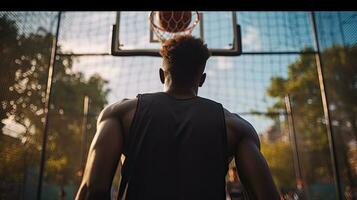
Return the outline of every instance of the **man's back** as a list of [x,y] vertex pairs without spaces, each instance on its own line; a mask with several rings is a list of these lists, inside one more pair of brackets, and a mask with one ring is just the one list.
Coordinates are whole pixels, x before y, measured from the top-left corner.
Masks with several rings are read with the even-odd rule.
[[221,105],[213,101],[199,97],[195,97],[188,99],[176,99],[163,92],[158,93],[138,95],[138,104],[134,118],[127,138],[124,139],[126,147],[130,152],[127,157],[134,156],[130,154],[137,151],[138,155],[132,166],[131,177],[128,186],[127,199],[225,199],[225,177],[227,170],[227,162],[228,158],[224,116],[224,111]]
[[[238,172],[243,184],[254,199],[280,199],[266,162],[260,151],[259,139],[255,130],[248,122],[225,109],[221,105],[210,100],[197,97],[198,89],[204,84],[206,77],[205,66],[210,54],[209,50],[202,40],[187,35],[178,36],[166,41],[162,45],[160,52],[163,59],[163,66],[159,70],[159,77],[164,86],[164,93],[148,94],[141,97],[113,104],[105,108],[98,118],[97,131],[90,148],[83,178],[76,199],[110,199],[110,189],[121,154],[127,154],[126,163],[123,167],[123,180],[129,180],[128,195],[133,199],[224,199],[224,178],[228,163],[234,156]],[[177,100],[172,97],[178,98],[187,100]]]

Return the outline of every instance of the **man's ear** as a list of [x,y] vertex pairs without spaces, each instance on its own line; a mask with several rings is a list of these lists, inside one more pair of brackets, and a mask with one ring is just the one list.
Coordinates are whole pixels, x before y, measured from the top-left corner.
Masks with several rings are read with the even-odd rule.
[[163,85],[165,82],[165,77],[164,72],[162,68],[160,68],[159,71],[160,80]]
[[201,88],[204,83],[206,78],[206,73],[203,73],[200,80],[199,84],[199,88],[200,86]]

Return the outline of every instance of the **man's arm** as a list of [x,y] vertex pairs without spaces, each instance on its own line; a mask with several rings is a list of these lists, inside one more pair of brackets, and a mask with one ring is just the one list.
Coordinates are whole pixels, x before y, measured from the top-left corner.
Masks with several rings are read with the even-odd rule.
[[87,161],[84,173],[80,187],[76,196],[76,200],[99,199],[110,199],[110,194],[112,182],[122,151],[123,143],[123,135],[122,126],[119,119],[111,116],[108,112],[111,110],[107,108],[103,110],[98,119],[97,130],[90,147]]
[[243,119],[231,113],[226,113],[226,118],[228,129],[236,135],[237,141],[234,152],[236,164],[239,176],[243,184],[250,194],[254,199],[263,200],[276,200],[280,199],[279,194],[277,190],[271,175],[269,168],[265,159],[260,151],[260,143],[259,138],[253,126]]

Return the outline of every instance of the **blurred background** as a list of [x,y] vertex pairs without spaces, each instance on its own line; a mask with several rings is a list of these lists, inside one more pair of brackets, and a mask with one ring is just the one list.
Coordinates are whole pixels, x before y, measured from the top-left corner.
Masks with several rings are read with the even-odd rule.
[[[267,160],[282,197],[286,199],[357,199],[357,12],[315,12],[312,19],[310,12],[237,12],[237,20],[241,26],[243,55],[236,57],[211,57],[207,64],[207,81],[198,94],[222,103],[226,108],[251,122],[259,134],[262,145],[262,151]],[[103,107],[127,97],[132,99],[137,93],[153,92],[163,90],[157,73],[162,61],[159,57],[113,57],[110,53],[113,26],[117,12],[0,12],[0,171],[0,199],[73,199],[80,181],[89,146],[95,132],[97,116]],[[233,162],[226,183],[240,182],[233,175],[234,167]],[[210,28],[212,37],[220,38],[219,27]],[[117,175],[113,185],[113,195],[117,188]],[[321,68],[324,76],[317,70]]]

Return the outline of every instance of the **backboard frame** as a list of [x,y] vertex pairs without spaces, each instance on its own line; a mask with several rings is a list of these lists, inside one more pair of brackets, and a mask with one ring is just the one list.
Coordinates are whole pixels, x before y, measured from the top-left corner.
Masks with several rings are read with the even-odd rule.
[[[116,56],[146,56],[161,57],[158,49],[122,49],[121,47],[119,31],[120,23],[120,11],[117,11],[116,16],[116,24],[113,25],[111,51],[111,55]],[[232,11],[232,17],[233,29],[232,27],[233,35],[233,39],[232,48],[228,49],[224,49],[210,48],[212,56],[238,56],[242,54],[241,30],[240,26],[237,22],[236,12]],[[200,28],[200,36],[204,41],[203,25],[202,21],[200,21],[197,28]],[[153,34],[151,29],[150,31],[150,42],[157,42],[153,40]],[[203,16],[200,12],[202,19],[203,21]],[[149,18],[148,21],[149,24]]]

